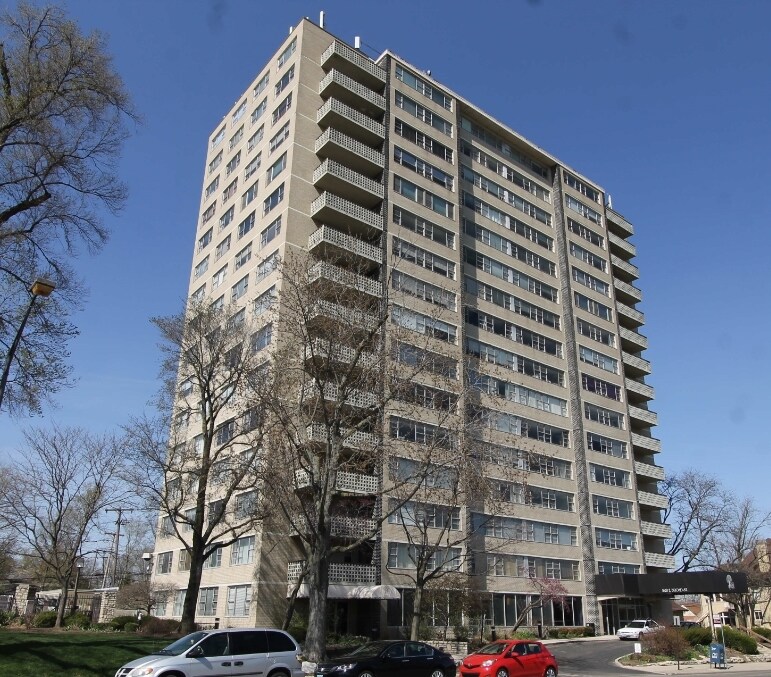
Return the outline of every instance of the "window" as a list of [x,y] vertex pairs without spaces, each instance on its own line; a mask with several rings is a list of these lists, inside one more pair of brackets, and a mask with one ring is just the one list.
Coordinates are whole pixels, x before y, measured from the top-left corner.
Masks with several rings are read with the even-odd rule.
[[230,247],[231,240],[231,236],[228,235],[218,244],[215,250],[215,260],[220,258],[229,251]]
[[[247,143],[247,153],[251,153],[262,140],[264,136],[264,125],[262,125],[257,131],[252,134]],[[247,173],[252,165],[250,162],[246,169]],[[249,174],[246,174],[245,178],[248,178]]]
[[275,96],[277,97],[289,84],[293,80],[295,72],[295,67],[293,64],[284,75],[280,79],[275,86]]
[[593,290],[606,296],[610,296],[610,288],[609,284],[573,266],[572,271],[574,280],[579,283]]
[[289,135],[289,122],[285,123],[271,139],[269,143],[269,149],[271,153],[278,148]]
[[395,162],[441,186],[449,190],[453,190],[454,182],[452,175],[446,173],[433,165],[429,164],[395,145],[394,150],[394,158]]
[[597,528],[595,531],[595,542],[598,547],[608,548],[620,550],[637,550],[637,536],[632,533]]
[[246,492],[236,495],[235,500],[234,512],[236,519],[245,519],[252,516],[256,508],[257,500],[257,494],[256,490]]
[[287,158],[287,154],[285,151],[278,160],[267,170],[266,177],[266,183],[269,183],[281,173],[286,166]]
[[161,518],[160,533],[160,537],[168,537],[174,534],[174,527],[172,518],[169,516],[165,516]]
[[219,175],[206,187],[204,198],[207,199],[216,191],[219,185]]
[[567,208],[572,210],[598,225],[602,225],[602,217],[600,213],[582,203],[569,195],[566,195],[566,202]]
[[211,306],[212,310],[217,311],[221,311],[224,307],[224,296],[222,295],[212,302]]
[[206,558],[203,563],[203,568],[208,569],[217,568],[221,566],[222,560],[222,546],[216,546],[210,553]]
[[448,136],[452,137],[453,133],[453,125],[442,117],[430,111],[412,99],[397,91],[395,94],[395,100],[396,106],[418,119],[431,126]]
[[460,126],[469,132],[473,136],[523,167],[548,180],[550,175],[548,170],[544,167],[524,154],[517,150],[497,135],[487,130],[466,118],[461,118]]
[[249,187],[242,197],[241,204],[242,209],[248,205],[254,200],[257,193],[258,187],[258,182],[255,182]]
[[564,183],[595,202],[600,203],[600,192],[591,187],[582,181],[581,181],[567,172],[563,172],[563,177]]
[[255,543],[255,536],[250,536],[248,537],[243,537],[234,542],[231,548],[231,555],[230,564],[233,565],[253,564]]
[[472,295],[542,324],[556,329],[560,329],[560,316],[557,314],[530,303],[518,297],[470,277],[466,276],[464,280],[464,287],[467,292]]
[[221,149],[217,154],[209,163],[207,169],[209,174],[213,172],[220,164],[222,160],[223,155],[223,151]]
[[609,346],[614,347],[616,343],[614,334],[606,330],[589,323],[582,319],[578,318],[577,321],[577,326],[578,332],[582,335]]
[[633,504],[630,502],[608,497],[598,496],[593,496],[593,509],[594,513],[613,517],[629,519],[633,518]]
[[464,313],[466,322],[471,325],[476,326],[488,332],[505,337],[510,340],[530,347],[538,351],[553,355],[557,357],[562,357],[562,343],[551,338],[515,324],[489,313],[482,312],[472,307],[466,307]]
[[516,383],[507,381],[490,375],[478,372],[469,368],[468,375],[469,384],[472,389],[485,393],[494,397],[498,397],[527,406],[561,416],[567,416],[567,404],[566,400],[530,389]]
[[590,431],[587,435],[587,442],[588,448],[594,451],[619,458],[628,458],[627,446],[626,442],[616,440],[599,435]]
[[171,573],[172,568],[173,552],[171,551],[166,552],[158,553],[157,559],[156,570],[156,574],[167,574]]
[[250,122],[253,125],[260,119],[265,112],[267,108],[267,97],[260,102],[254,110],[251,115]]
[[257,282],[260,282],[277,269],[279,261],[278,251],[275,251],[268,256],[257,266],[256,277]]
[[[390,434],[392,438],[404,440],[424,445],[433,445],[448,449],[456,448],[455,439],[452,433],[441,427],[396,416],[390,416]],[[424,478],[425,468],[418,473],[426,482],[434,484],[438,481],[444,481],[437,476],[444,472],[450,472],[445,468],[440,469]]]
[[260,247],[263,248],[275,238],[281,231],[281,216],[279,216],[261,232],[260,239]]
[[594,254],[574,243],[570,241],[569,246],[570,254],[575,257],[604,272],[607,272],[607,261],[603,258]]
[[252,252],[252,247],[251,243],[236,254],[235,261],[234,265],[236,270],[243,266],[250,260]]
[[206,290],[206,285],[205,283],[192,293],[190,297],[193,303],[197,303],[201,302],[205,296]]
[[613,400],[621,401],[621,387],[612,383],[599,379],[593,377],[586,374],[581,374],[583,389]]
[[201,221],[203,225],[210,220],[213,216],[216,210],[216,200],[203,211]]
[[172,615],[177,616],[182,616],[184,602],[186,595],[186,590],[177,590],[174,594],[173,606]]
[[405,274],[395,270],[392,275],[392,287],[394,290],[401,291],[411,296],[419,298],[443,307],[454,312],[456,309],[456,297],[455,293],[445,290],[438,286],[426,282]]
[[[556,265],[547,258],[526,248],[519,244],[475,223],[464,218],[463,223],[464,232],[486,245],[549,275],[556,277]],[[549,238],[550,244],[554,241]]]
[[615,359],[603,354],[579,345],[579,359],[586,363],[591,364],[611,373],[618,373],[618,361]]
[[209,262],[209,257],[207,256],[195,266],[194,271],[194,277],[197,278],[207,271]]
[[253,97],[255,98],[261,94],[265,89],[269,83],[269,77],[270,73],[268,71],[256,84],[253,89]]
[[228,586],[227,615],[233,617],[245,617],[249,615],[249,611],[251,600],[251,585],[240,585],[236,586]]
[[561,562],[552,560],[545,560],[545,577],[551,579],[562,579],[561,566]]
[[239,166],[241,157],[241,151],[238,151],[228,162],[226,166],[226,175],[229,175],[231,173]]
[[287,96],[272,113],[272,124],[274,125],[278,120],[284,116],[291,107],[292,103],[292,93],[290,92]]
[[552,525],[544,525],[544,542],[552,544],[559,544],[559,527]]
[[605,238],[582,224],[577,222],[572,219],[567,218],[569,231],[578,235],[595,246],[605,249]]
[[445,356],[404,343],[399,343],[394,349],[394,358],[397,362],[421,369],[450,379],[457,379],[458,375],[458,365],[457,361]]
[[217,287],[224,282],[227,274],[227,265],[223,267],[215,273],[212,279],[212,289]]
[[234,135],[230,138],[229,143],[229,150],[233,150],[238,143],[240,142],[243,137],[244,133],[244,128],[242,124]]
[[191,562],[190,553],[185,549],[180,549],[178,556],[178,571],[190,571]]
[[212,149],[214,148],[222,142],[225,136],[226,129],[224,126],[212,137],[210,147]]
[[283,183],[264,200],[263,205],[263,215],[267,214],[279,204],[284,199],[284,185]]
[[451,98],[440,91],[421,78],[417,77],[411,72],[405,69],[400,65],[396,65],[396,78],[433,101],[439,104],[451,112],[452,108],[452,102]]
[[247,106],[247,102],[245,99],[238,107],[234,112],[231,117],[231,125],[235,125],[245,113]]
[[247,164],[244,174],[244,178],[247,179],[254,175],[259,168],[261,164],[261,152],[256,157]]
[[395,306],[391,314],[391,322],[398,325],[425,335],[450,343],[456,343],[457,339],[457,327],[421,313],[398,306]]
[[211,243],[213,236],[213,229],[209,228],[198,240],[197,247],[197,252],[200,252]]
[[246,292],[248,288],[248,275],[237,282],[231,289],[231,302],[234,302],[243,297]]
[[243,220],[239,225],[237,231],[237,235],[238,239],[242,238],[246,234],[251,231],[254,226],[255,222],[255,213],[253,212]]
[[489,274],[527,290],[532,293],[554,302],[558,302],[558,291],[555,287],[548,285],[525,274],[520,271],[484,254],[478,252],[468,247],[464,247],[464,261]]
[[393,219],[395,223],[421,236],[438,243],[451,249],[455,249],[455,235],[450,231],[405,210],[397,206],[393,206]]
[[631,487],[630,473],[619,469],[594,464],[590,464],[590,476],[593,481],[613,486],[627,488]]
[[394,256],[411,262],[417,265],[432,271],[450,279],[455,279],[455,264],[446,259],[398,238],[394,237],[392,241]]
[[252,347],[255,352],[258,352],[262,350],[270,344],[272,340],[272,323],[268,323],[257,331],[252,337]]
[[450,219],[454,219],[454,204],[398,176],[394,174],[394,190],[401,195],[438,213]]
[[584,406],[585,418],[611,427],[622,429],[624,428],[624,415],[617,412],[593,405],[585,402]]
[[605,574],[617,573],[626,574],[640,574],[640,569],[639,565],[605,562],[598,562],[598,574]]
[[549,366],[502,349],[471,338],[466,338],[466,353],[475,357],[484,362],[495,364],[540,380],[564,386],[564,371]]
[[236,178],[228,185],[224,191],[222,196],[223,204],[228,200],[234,196],[237,190],[238,179]]
[[234,207],[230,207],[220,218],[219,224],[220,230],[226,227],[233,221],[234,215],[234,211],[235,213]]
[[297,38],[295,36],[279,57],[277,61],[277,67],[280,68],[285,65],[288,60],[294,53],[296,49]]
[[253,312],[256,318],[257,317],[263,314],[271,308],[275,300],[276,289],[274,284],[268,290],[261,294],[255,299],[253,307]]
[[449,163],[453,163],[454,155],[454,150],[443,144],[442,144],[399,119],[395,119],[395,133],[410,142],[430,152],[434,155]]
[[215,616],[217,612],[217,607],[218,587],[210,587],[208,588],[201,588],[199,592],[199,596],[197,608],[197,615],[202,616]]

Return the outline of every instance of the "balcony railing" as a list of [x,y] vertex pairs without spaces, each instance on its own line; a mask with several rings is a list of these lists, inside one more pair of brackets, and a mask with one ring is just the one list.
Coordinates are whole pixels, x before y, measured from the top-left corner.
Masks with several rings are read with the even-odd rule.
[[646,463],[635,461],[634,466],[635,471],[638,476],[655,479],[655,480],[660,481],[665,480],[665,472],[662,467]]
[[[377,584],[377,578],[378,568],[374,565],[357,564],[333,562],[329,564],[329,580],[331,583],[346,584]],[[305,563],[303,560],[298,562],[288,562],[287,579],[288,583],[292,583],[296,582]]]
[[668,524],[662,524],[644,521],[641,521],[641,533],[646,536],[660,537],[663,538],[668,539],[672,537],[672,527]]
[[363,207],[349,200],[325,191],[311,205],[311,217],[325,221],[334,225],[362,230],[369,234],[374,230],[382,234],[384,221],[383,216],[378,213]]
[[317,123],[324,127],[332,126],[346,130],[366,143],[375,143],[382,142],[385,137],[385,127],[379,122],[336,99],[331,98],[317,110]]
[[[370,433],[359,431],[344,430],[341,430],[342,442],[343,447],[358,449],[375,449],[378,445],[378,438],[374,435]],[[309,442],[327,444],[327,428],[322,424],[315,423],[307,426],[306,431],[306,435]]]
[[358,108],[364,108],[375,114],[384,112],[386,107],[385,98],[368,87],[337,70],[333,69],[322,79],[319,85],[319,93],[322,97],[335,96],[340,99],[344,99]]
[[384,188],[382,184],[334,160],[327,158],[322,163],[314,172],[313,177],[314,186],[318,189],[325,190],[348,197],[367,206],[375,206],[384,198]]
[[324,71],[334,67],[361,81],[378,88],[384,87],[386,80],[386,73],[367,57],[342,42],[336,40],[321,54],[320,63]]
[[340,344],[336,344],[332,346],[318,338],[313,340],[303,348],[304,359],[307,360],[315,359],[338,364],[351,365],[354,359],[358,359],[356,363],[361,369],[368,369],[378,364],[378,361],[372,353],[365,351],[360,352],[356,358],[356,352],[353,348]]
[[657,453],[661,452],[661,444],[660,440],[633,432],[632,431],[631,436],[632,445],[639,448],[650,452]]
[[309,271],[309,281],[313,282],[320,279],[324,279],[371,296],[380,297],[383,291],[382,284],[378,281],[323,261],[313,265]]
[[606,206],[606,216],[608,222],[614,224],[628,236],[632,236],[634,233],[634,228],[623,216],[611,208]]
[[630,392],[641,396],[649,400],[653,400],[655,391],[653,387],[647,384],[639,382],[629,378],[625,378],[625,387]]
[[657,413],[638,407],[630,405],[629,408],[629,413],[631,418],[641,421],[649,425],[658,425],[658,418]]
[[[378,397],[373,393],[365,392],[357,390],[352,390],[347,393],[343,403],[344,404],[351,407],[362,408],[369,408],[378,406]],[[324,384],[323,393],[323,398],[328,401],[332,402],[336,402],[340,400],[340,392],[338,387],[332,383]],[[303,400],[316,399],[319,395],[318,389],[312,384],[307,384],[300,387],[300,394]]]
[[619,293],[626,295],[634,299],[635,302],[640,302],[642,299],[642,292],[634,286],[623,281],[617,278],[614,278],[614,286]]
[[644,350],[648,348],[648,341],[647,337],[637,332],[622,326],[619,326],[619,333],[622,339],[631,343],[632,343],[640,349],[638,350]]
[[650,375],[651,372],[651,365],[649,361],[639,357],[630,354],[622,350],[622,363],[634,371],[640,371]]
[[[375,476],[344,472],[338,472],[335,486],[336,490],[351,493],[369,495],[378,493],[378,478]],[[304,488],[310,485],[309,473],[303,470],[299,470],[295,472],[295,483],[297,488]]]
[[667,497],[660,494],[642,491],[638,491],[638,500],[641,505],[651,506],[655,508],[665,509],[670,505]]
[[385,160],[383,154],[367,145],[333,128],[329,128],[315,141],[315,152],[322,157],[328,157],[343,161],[347,165],[361,171],[374,172],[381,171],[384,167]]
[[327,225],[323,225],[309,237],[308,246],[311,251],[318,248],[329,256],[347,258],[356,257],[366,259],[369,263],[382,265],[383,251],[381,247],[364,241],[359,238],[349,235]]
[[671,569],[675,567],[675,560],[674,556],[665,554],[644,552],[644,561],[646,566],[649,567],[664,568]]
[[627,254],[630,259],[636,256],[636,247],[629,242],[609,232],[608,236],[611,247],[615,247],[626,254]]
[[625,317],[626,318],[631,321],[631,324],[638,326],[645,324],[645,317],[643,313],[617,300],[616,301],[616,305],[619,316],[619,322],[621,323]]
[[634,265],[612,254],[611,255],[611,262],[613,266],[635,280],[639,278],[639,269]]
[[378,320],[376,316],[357,309],[350,308],[334,303],[322,300],[319,300],[314,302],[308,311],[309,318],[322,317],[330,318],[339,322],[343,322],[355,327],[363,328],[368,331],[373,331],[378,325]]
[[369,519],[350,517],[337,516],[332,518],[332,535],[343,538],[361,538],[374,532],[376,527],[376,523],[374,519]]

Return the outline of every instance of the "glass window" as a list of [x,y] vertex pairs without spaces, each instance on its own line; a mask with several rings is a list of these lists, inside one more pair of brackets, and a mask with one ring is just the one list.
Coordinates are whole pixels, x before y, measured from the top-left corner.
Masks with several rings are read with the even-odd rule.
[[254,559],[255,537],[253,536],[239,538],[231,547],[231,557],[230,564],[234,565],[252,564]]
[[228,592],[227,615],[233,617],[244,617],[249,615],[251,599],[251,585],[228,586]]

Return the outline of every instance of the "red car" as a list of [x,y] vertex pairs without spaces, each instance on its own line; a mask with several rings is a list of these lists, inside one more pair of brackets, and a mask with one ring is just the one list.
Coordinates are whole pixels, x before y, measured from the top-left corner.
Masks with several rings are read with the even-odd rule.
[[460,665],[460,677],[557,677],[558,668],[556,659],[542,642],[526,640],[503,640],[491,643],[465,658]]

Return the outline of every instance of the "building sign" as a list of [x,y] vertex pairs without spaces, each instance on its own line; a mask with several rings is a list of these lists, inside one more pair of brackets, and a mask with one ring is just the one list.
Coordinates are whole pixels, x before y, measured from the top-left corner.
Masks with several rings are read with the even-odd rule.
[[660,596],[671,596],[685,594],[710,594],[743,593],[748,591],[748,587],[746,574],[739,572],[709,571],[697,572],[637,574],[619,574],[599,575],[595,576],[596,591],[598,595],[641,596],[647,595]]

